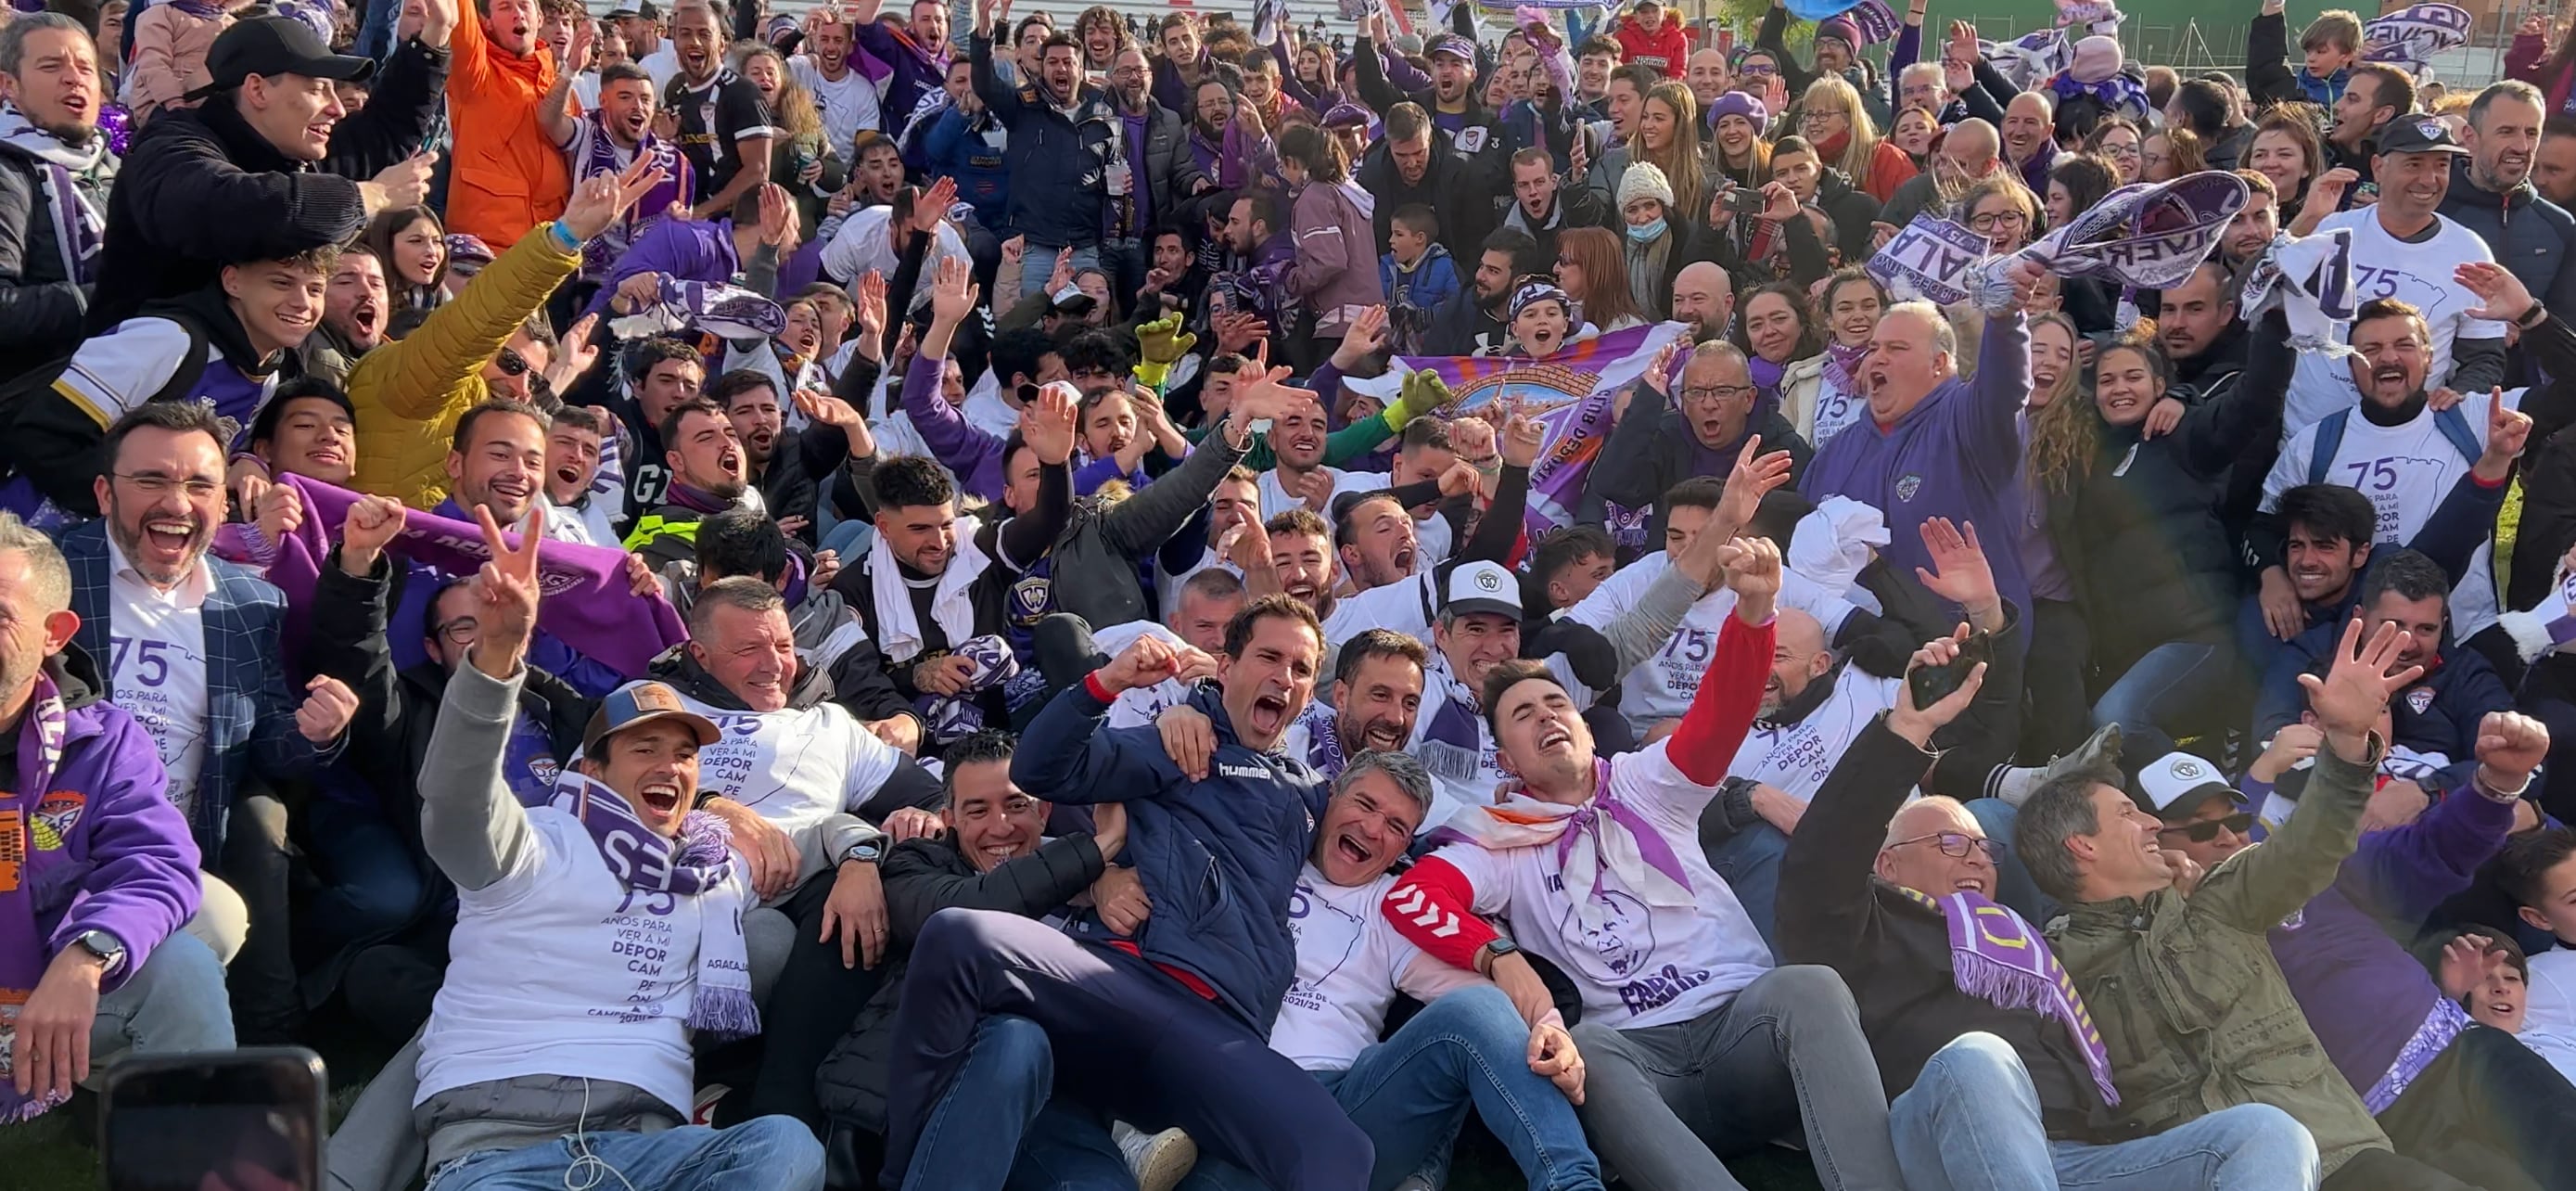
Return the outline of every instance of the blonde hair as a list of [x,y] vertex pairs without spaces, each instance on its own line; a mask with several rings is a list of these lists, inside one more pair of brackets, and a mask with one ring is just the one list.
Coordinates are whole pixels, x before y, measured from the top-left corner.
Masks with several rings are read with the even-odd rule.
[[1704,219],[1709,192],[1701,148],[1698,111],[1695,99],[1684,84],[1666,78],[1648,89],[1642,102],[1662,101],[1676,115],[1672,141],[1661,154],[1646,148],[1641,134],[1632,150],[1632,160],[1650,162],[1663,171],[1674,192],[1673,209],[1689,220]]
[[1819,146],[1820,164],[1840,169],[1856,189],[1861,187],[1869,172],[1881,135],[1855,88],[1838,74],[1820,75],[1806,90],[1800,100],[1801,111],[1815,104],[1820,97],[1833,102],[1846,113],[1849,130],[1846,146],[1838,159],[1825,159]]
[[2072,350],[2083,338],[2068,315],[2054,311],[2030,316],[2029,328],[2034,338],[2040,325],[2055,325],[2067,335],[2070,349],[2068,364],[2040,407],[2031,413],[2027,449],[2028,473],[2035,487],[2054,495],[2065,496],[2087,473],[2100,438],[2099,418],[2072,408],[2083,404],[2077,397],[2082,372]]

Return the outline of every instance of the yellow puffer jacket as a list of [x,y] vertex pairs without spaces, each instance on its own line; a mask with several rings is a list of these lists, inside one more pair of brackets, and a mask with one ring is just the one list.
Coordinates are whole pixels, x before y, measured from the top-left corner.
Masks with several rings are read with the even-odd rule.
[[363,356],[349,374],[347,392],[354,406],[357,435],[356,486],[367,493],[392,496],[417,509],[430,509],[445,498],[448,481],[443,468],[458,417],[490,395],[481,373],[519,327],[578,268],[579,252],[565,250],[550,229],[521,237],[405,339],[380,345]]

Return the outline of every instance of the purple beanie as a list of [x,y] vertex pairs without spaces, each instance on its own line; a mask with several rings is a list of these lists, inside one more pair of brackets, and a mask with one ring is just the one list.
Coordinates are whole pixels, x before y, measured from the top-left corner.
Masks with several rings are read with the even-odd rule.
[[1838,15],[1819,22],[1813,36],[1816,41],[1831,38],[1842,40],[1855,51],[1863,44],[1857,25],[1847,17]]
[[1769,114],[1762,100],[1744,91],[1729,91],[1710,103],[1709,110],[1710,127],[1714,128],[1720,118],[1730,115],[1742,116],[1751,124],[1757,136],[1762,135],[1769,125]]

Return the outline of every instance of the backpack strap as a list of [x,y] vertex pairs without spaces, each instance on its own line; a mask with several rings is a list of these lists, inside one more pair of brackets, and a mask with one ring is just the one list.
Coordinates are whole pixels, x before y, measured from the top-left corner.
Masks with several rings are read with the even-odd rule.
[[2483,455],[2484,445],[2478,435],[2473,431],[2460,407],[2455,405],[2435,412],[2435,426],[2467,462],[2473,464]]
[[2313,484],[2325,482],[2346,430],[2351,408],[2347,407],[2331,413],[2317,423],[2317,435],[2313,445],[2308,467],[2306,483]]

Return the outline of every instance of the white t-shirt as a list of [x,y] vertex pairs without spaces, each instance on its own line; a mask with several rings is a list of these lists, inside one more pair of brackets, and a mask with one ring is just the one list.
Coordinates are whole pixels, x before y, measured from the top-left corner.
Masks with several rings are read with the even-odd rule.
[[[629,1084],[656,1096],[686,1118],[692,1103],[693,1060],[686,1023],[693,997],[702,924],[703,899],[629,890],[609,870],[588,830],[568,812],[549,806],[526,810],[531,836],[520,865],[483,890],[460,890],[449,975],[437,993],[417,1068],[415,1107],[442,1091],[482,1082],[534,1075],[581,1077]],[[749,901],[745,866],[735,865],[731,877]]]
[[[1385,474],[1347,471],[1320,465],[1318,469],[1331,478],[1333,484],[1332,493],[1326,497],[1324,510],[1318,513],[1330,523],[1333,496],[1349,493],[1372,491],[1388,487]],[[1276,468],[1259,473],[1258,482],[1260,514],[1264,521],[1295,508],[1307,508],[1304,498],[1289,493],[1282,485]]]
[[1379,1041],[1389,1005],[1399,989],[1427,1003],[1462,981],[1395,931],[1379,906],[1397,879],[1393,873],[1356,888],[1331,884],[1310,861],[1302,870],[1289,906],[1289,921],[1297,946],[1296,975],[1279,1009],[1270,1038],[1271,1048],[1307,1070],[1347,1070],[1362,1052]]
[[[812,94],[821,111],[830,152],[852,165],[856,164],[854,144],[857,133],[882,127],[880,99],[875,85],[854,65],[847,65],[841,81],[826,80],[819,67],[809,56],[799,55],[788,61],[790,76]],[[782,184],[795,185],[794,179],[782,179]]]
[[2558,949],[2532,954],[2528,960],[2527,1006],[2524,1027],[2517,1037],[2571,1081],[2576,1081],[2576,951],[2567,950],[2563,942]]
[[746,805],[793,838],[799,853],[798,883],[830,867],[834,858],[824,855],[821,826],[834,813],[853,812],[875,795],[896,769],[901,754],[875,736],[840,704],[826,701],[807,708],[760,712],[720,709],[681,694],[686,708],[715,722],[723,736],[699,752],[700,789]]
[[[1641,738],[1657,721],[1682,716],[1695,696],[1726,618],[1732,613],[1735,595],[1722,585],[1693,604],[1665,648],[1623,676],[1620,711]],[[1658,550],[1617,571],[1565,614],[1568,619],[1602,630],[1632,609],[1650,586],[1671,564],[1668,553]],[[1856,608],[1794,570],[1784,569],[1779,604],[1809,613],[1819,621],[1829,642]]]
[[1623,1029],[1682,1023],[1724,1006],[1737,992],[1774,966],[1771,953],[1725,882],[1710,868],[1698,843],[1698,821],[1716,789],[1692,784],[1667,760],[1667,740],[1610,759],[1609,790],[1660,834],[1697,896],[1693,906],[1652,907],[1625,886],[1614,870],[1605,870],[1598,890],[1582,891],[1606,905],[1602,928],[1588,932],[1574,913],[1554,843],[1492,852],[1468,842],[1450,844],[1433,853],[1463,872],[1475,891],[1473,912],[1506,917],[1517,945],[1558,965],[1580,988],[1586,1021]]
[[1414,569],[1415,574],[1425,573],[1448,560],[1456,546],[1456,531],[1447,516],[1436,511],[1429,517],[1415,522],[1417,547]]
[[[2370,500],[2376,513],[2375,542],[2382,547],[2401,546],[2412,539],[2473,464],[2437,427],[2438,415],[2427,406],[2406,423],[2386,428],[2373,423],[2358,409],[2344,419],[2344,433],[2324,481],[2355,489]],[[2492,539],[2478,547],[2465,578],[2453,589],[2449,605],[2455,639],[2463,640],[2496,622],[2499,606],[2492,581]],[[2283,491],[2307,482],[2320,428],[2315,424],[2297,433],[2281,451],[2263,484],[2261,511],[2274,512]],[[2484,442],[2491,395],[2484,393],[2465,394],[2456,410],[2480,445]],[[2517,408],[2525,389],[2505,392],[2506,408]]]
[[1868,408],[1867,397],[1856,393],[1846,393],[1827,376],[1819,378],[1811,437],[1813,449],[1820,451],[1830,439],[1859,420]]
[[[1368,628],[1381,627],[1422,639],[1428,646],[1433,618],[1440,605],[1436,577],[1427,572],[1336,600],[1332,612],[1322,620],[1327,655],[1335,654],[1341,645]],[[1323,673],[1330,674],[1334,665],[1328,655]]]
[[680,68],[674,47],[667,42],[639,61],[638,65],[648,73],[652,81],[654,93],[657,98],[666,92],[670,80],[677,76]]
[[[1186,703],[1193,687],[1176,679],[1167,679],[1150,686],[1124,690],[1110,707],[1104,725],[1111,728],[1151,726],[1165,710]],[[1114,659],[1140,637],[1152,636],[1175,646],[1186,646],[1178,635],[1159,623],[1139,620],[1094,629],[1093,640],[1098,651]]]
[[[599,107],[600,76],[596,70],[577,72],[571,84],[571,89],[580,111],[587,112],[595,110]],[[657,93],[660,85],[656,83]]]
[[[872,270],[891,283],[900,265],[900,254],[888,238],[892,206],[874,206],[852,211],[840,224],[831,241],[822,249],[821,268],[829,278],[846,278],[852,285]],[[889,303],[900,301],[899,311],[907,312],[927,299],[941,263],[949,258],[972,264],[966,247],[952,223],[941,222],[913,293],[908,299],[889,294]]]
[[209,565],[201,559],[188,577],[167,593],[156,589],[131,566],[111,535],[109,542],[111,573],[109,620],[111,656],[107,661],[114,704],[130,713],[152,738],[167,773],[167,796],[185,814],[192,810],[202,768],[209,699],[203,606],[214,585]]
[[1845,663],[1834,676],[1833,690],[1804,718],[1791,724],[1770,724],[1757,721],[1727,769],[1729,776],[1748,778],[1776,788],[1802,802],[1809,802],[1861,730],[1881,713],[1896,707],[1903,680],[1882,678]]
[[[2319,232],[2349,227],[2353,232],[2352,296],[2356,305],[2381,298],[2396,298],[2420,309],[2431,334],[2432,355],[2425,382],[2427,390],[2446,386],[2453,368],[2453,341],[2458,338],[2502,340],[2507,331],[2502,323],[2470,319],[2468,313],[2483,304],[2479,298],[2452,280],[2456,266],[2472,261],[2493,263],[2494,257],[2483,239],[2445,216],[2433,215],[2436,229],[2429,238],[2415,244],[2400,240],[2383,229],[2376,206],[2351,209],[2326,216],[2319,224]],[[2348,325],[2340,330],[2338,338],[2348,338]]]

